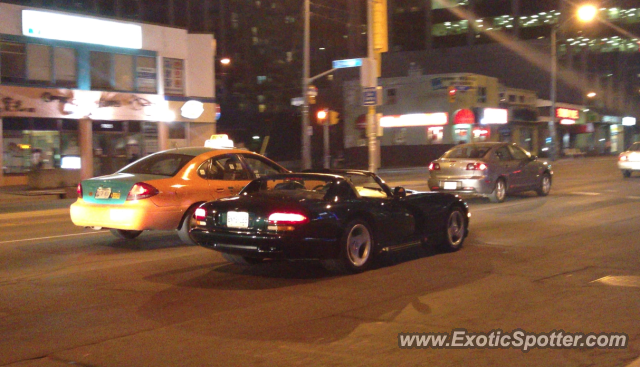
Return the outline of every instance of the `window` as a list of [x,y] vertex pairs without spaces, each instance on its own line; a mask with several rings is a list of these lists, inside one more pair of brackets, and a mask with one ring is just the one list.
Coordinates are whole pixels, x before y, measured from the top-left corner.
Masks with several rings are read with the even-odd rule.
[[514,103],[516,100],[516,96],[514,95],[509,95],[509,102]]
[[26,78],[26,49],[25,44],[8,42],[0,42],[0,81],[4,83],[24,83]]
[[247,171],[244,169],[237,156],[233,155],[222,155],[209,160],[202,164],[198,169],[198,175],[205,179],[216,180],[225,180],[229,181],[238,180],[249,180]]
[[113,58],[114,63],[115,83],[115,89],[125,91],[133,91],[134,84],[133,77],[133,58],[131,55],[127,55],[115,54]]
[[145,93],[150,93],[154,94],[157,93],[157,74],[156,61],[154,57],[149,57],[137,56],[136,59],[136,65],[137,91]]
[[495,151],[495,156],[501,161],[507,161],[512,159],[507,146],[502,146]]
[[521,148],[516,146],[509,146],[509,148],[514,159],[519,160],[523,160],[528,159],[530,155]]
[[521,95],[520,97],[519,95],[519,101],[520,103],[524,103],[525,101],[525,97]]
[[184,95],[184,61],[180,59],[164,58],[163,64],[164,66],[164,82],[165,94],[170,95],[177,95],[181,96]]
[[91,78],[91,89],[96,90],[113,90],[113,86],[111,84],[111,54],[100,52],[96,52],[92,51],[90,54]]
[[280,168],[272,163],[261,157],[245,154],[242,155],[250,170],[255,176],[255,178],[259,178],[266,175],[281,173],[282,172]]
[[389,88],[391,89],[387,89],[387,104],[396,104],[397,101],[396,96],[396,92],[397,92],[395,88]]
[[76,74],[76,54],[74,49],[58,47],[54,47],[54,84],[63,87],[77,87]]
[[29,83],[40,84],[50,84],[52,80],[51,50],[50,46],[35,44],[26,44],[27,52],[27,78]]
[[477,92],[478,97],[477,100],[478,103],[486,103],[487,101],[487,88],[485,87],[478,87]]

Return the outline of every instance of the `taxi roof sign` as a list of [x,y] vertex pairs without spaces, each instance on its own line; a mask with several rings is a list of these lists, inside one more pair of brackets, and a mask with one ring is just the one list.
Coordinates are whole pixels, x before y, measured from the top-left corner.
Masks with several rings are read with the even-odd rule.
[[210,139],[206,140],[204,145],[205,147],[221,149],[219,148],[233,148],[234,144],[233,140],[229,139],[227,134],[213,134],[215,135],[211,135]]

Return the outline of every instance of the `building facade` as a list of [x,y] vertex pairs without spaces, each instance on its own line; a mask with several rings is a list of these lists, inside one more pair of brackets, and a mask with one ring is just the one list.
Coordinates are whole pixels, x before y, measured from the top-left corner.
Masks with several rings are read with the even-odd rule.
[[132,22],[114,21],[109,19],[0,3],[0,119],[2,151],[0,162],[3,168],[0,185],[25,184],[35,171],[43,175],[56,171],[77,170],[80,179],[111,173],[139,157],[171,147],[200,145],[216,131],[215,81],[214,76],[215,41],[211,34],[190,34],[184,29]]

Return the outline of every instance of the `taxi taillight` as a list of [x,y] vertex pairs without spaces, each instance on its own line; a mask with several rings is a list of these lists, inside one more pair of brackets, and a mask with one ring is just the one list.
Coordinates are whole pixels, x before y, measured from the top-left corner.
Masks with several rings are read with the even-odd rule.
[[156,195],[160,192],[156,188],[149,184],[145,183],[136,183],[131,189],[127,197],[126,201],[145,199]]
[[83,196],[81,183],[80,182],[77,186],[77,194],[78,198],[82,198]]

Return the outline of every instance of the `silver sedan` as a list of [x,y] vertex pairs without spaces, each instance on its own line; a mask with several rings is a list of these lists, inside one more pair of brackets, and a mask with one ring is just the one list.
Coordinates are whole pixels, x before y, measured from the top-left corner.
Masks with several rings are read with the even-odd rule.
[[624,178],[630,177],[633,171],[640,171],[640,142],[636,142],[631,145],[627,151],[620,153],[618,160],[618,167],[622,172]]
[[516,144],[501,142],[482,142],[457,145],[429,165],[430,177],[428,181],[429,186],[432,191],[444,191],[464,195],[488,197],[493,202],[503,202],[507,194],[531,190],[535,190],[539,196],[547,196],[551,187],[553,171],[551,166],[548,162],[540,160]]

